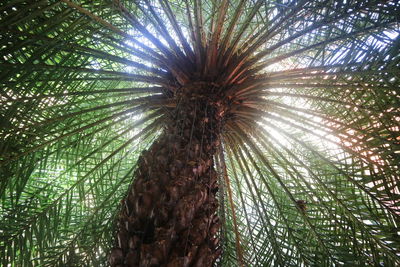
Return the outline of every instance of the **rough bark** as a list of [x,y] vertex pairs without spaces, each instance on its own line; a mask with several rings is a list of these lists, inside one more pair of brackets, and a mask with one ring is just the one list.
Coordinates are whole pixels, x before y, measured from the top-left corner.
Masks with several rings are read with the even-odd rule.
[[117,246],[113,248],[109,258],[111,266],[212,266],[216,259],[220,254],[219,241],[216,235],[220,225],[219,219],[216,213],[218,204],[215,195],[218,189],[217,180],[217,174],[214,168],[213,157],[218,147],[220,130],[225,111],[224,106],[216,95],[211,95],[209,85],[198,83],[181,89],[175,97],[177,105],[171,116],[171,123],[166,127],[164,132],[148,151],[143,152],[139,160],[134,182],[132,187],[123,203],[123,207],[118,222]]

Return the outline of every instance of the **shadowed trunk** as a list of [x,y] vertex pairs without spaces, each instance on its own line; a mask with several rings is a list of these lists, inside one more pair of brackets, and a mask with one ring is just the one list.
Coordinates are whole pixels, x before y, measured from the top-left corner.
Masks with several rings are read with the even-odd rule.
[[219,248],[219,241],[216,236],[220,223],[216,212],[218,204],[215,195],[218,189],[217,180],[217,174],[214,168],[213,157],[218,147],[220,130],[226,106],[220,100],[216,93],[212,94],[210,89],[211,85],[197,83],[192,85],[181,88],[175,97],[176,109],[172,112],[170,124],[155,143],[140,157],[133,185],[126,198],[123,202],[123,207],[119,217],[117,243],[110,256],[110,262],[112,266],[211,266],[221,252]]

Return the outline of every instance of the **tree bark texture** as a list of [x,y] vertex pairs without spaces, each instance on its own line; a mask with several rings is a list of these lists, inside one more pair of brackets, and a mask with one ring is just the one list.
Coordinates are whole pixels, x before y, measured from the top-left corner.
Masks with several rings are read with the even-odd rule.
[[202,92],[210,92],[208,86],[203,84],[195,84],[181,89],[175,97],[176,101],[176,108],[171,113],[171,121],[159,138],[147,151],[143,152],[139,160],[134,182],[123,205],[118,221],[117,245],[112,250],[109,259],[111,266],[196,266],[201,267],[212,266],[221,252],[217,235],[220,225],[216,212],[218,205],[215,195],[218,189],[217,180],[213,157],[218,148],[221,124],[225,113],[224,105],[213,96],[208,95]]

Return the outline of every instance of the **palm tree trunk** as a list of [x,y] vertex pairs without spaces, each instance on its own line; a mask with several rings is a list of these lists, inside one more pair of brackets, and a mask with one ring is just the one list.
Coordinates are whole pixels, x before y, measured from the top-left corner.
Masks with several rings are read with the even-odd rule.
[[219,102],[202,93],[203,89],[209,89],[208,85],[198,83],[194,85],[182,88],[176,96],[176,109],[172,112],[170,124],[156,142],[140,157],[133,185],[126,198],[123,202],[123,207],[118,220],[118,228],[117,245],[110,254],[110,262],[112,266],[211,266],[220,254],[219,241],[216,235],[219,228],[219,219],[216,213],[218,203],[215,195],[218,189],[217,180],[217,174],[214,168],[213,156],[218,149],[220,129],[224,112],[224,106]]

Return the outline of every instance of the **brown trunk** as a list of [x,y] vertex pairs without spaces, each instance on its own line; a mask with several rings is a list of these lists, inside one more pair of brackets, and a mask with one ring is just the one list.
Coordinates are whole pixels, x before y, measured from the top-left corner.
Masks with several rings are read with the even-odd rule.
[[118,222],[117,245],[110,254],[110,266],[196,266],[203,267],[212,265],[220,253],[219,242],[216,234],[219,228],[219,219],[216,213],[218,204],[215,195],[218,189],[217,182],[217,176],[214,166],[213,156],[218,146],[220,129],[224,111],[220,102],[213,101],[210,97],[202,92],[210,92],[210,88],[205,85],[197,84],[183,88],[177,96],[177,107],[172,116],[171,122],[157,141],[140,157],[133,185],[126,198],[123,202],[123,207]]

